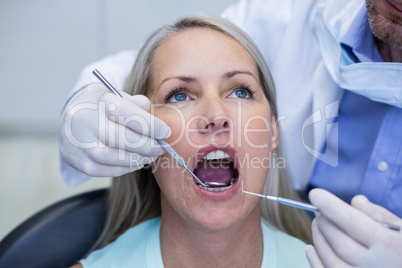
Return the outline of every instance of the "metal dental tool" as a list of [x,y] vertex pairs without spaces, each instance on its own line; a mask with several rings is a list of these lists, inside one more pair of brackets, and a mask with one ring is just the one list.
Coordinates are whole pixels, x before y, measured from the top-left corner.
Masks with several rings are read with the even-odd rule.
[[[176,162],[182,167],[189,172],[197,183],[205,187],[214,186],[220,186],[224,187],[228,185],[226,183],[218,182],[202,182],[188,167],[185,162],[177,153],[165,140],[161,139],[157,139],[157,142],[163,147],[165,151],[169,153]],[[109,83],[97,69],[93,69],[93,73],[111,92],[118,96],[123,98],[123,96]]]
[[[243,180],[242,183],[242,192],[248,194],[264,198],[275,201],[282,204],[298,208],[309,211],[315,212],[319,212],[318,208],[310,204],[284,198],[271,196],[267,195],[263,195],[246,191],[243,188]],[[397,231],[401,231],[401,227],[396,225],[373,219],[381,225],[391,230]]]
[[305,203],[284,198],[271,196],[267,195],[263,195],[246,191],[243,188],[243,180],[242,182],[242,192],[248,194],[264,198],[275,201],[282,204],[298,208],[314,212],[319,212],[319,210],[314,206],[310,204]]
[[224,183],[216,182],[207,182],[203,183],[188,167],[185,162],[177,153],[165,140],[161,139],[157,139],[157,141],[165,150],[167,152],[171,155],[173,159],[177,161],[178,164],[189,172],[197,182],[203,186],[207,186],[205,187],[212,186],[228,186]]

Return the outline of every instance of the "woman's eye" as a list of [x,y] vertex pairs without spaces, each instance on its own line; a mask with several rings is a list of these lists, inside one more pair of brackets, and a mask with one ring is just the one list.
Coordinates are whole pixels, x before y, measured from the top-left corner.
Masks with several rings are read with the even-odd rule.
[[228,97],[235,98],[242,98],[246,99],[247,98],[251,98],[252,94],[251,94],[250,90],[243,88],[238,88]]
[[179,93],[174,93],[173,95],[169,96],[168,102],[180,102],[184,101],[189,100],[189,98],[186,93],[182,92],[177,92]]

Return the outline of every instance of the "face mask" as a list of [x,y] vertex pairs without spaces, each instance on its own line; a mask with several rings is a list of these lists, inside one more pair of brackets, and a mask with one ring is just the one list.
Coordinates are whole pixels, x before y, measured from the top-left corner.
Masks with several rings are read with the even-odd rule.
[[402,108],[402,63],[367,62],[361,63],[354,63],[349,57],[341,48],[339,42],[335,36],[340,34],[336,26],[331,33],[324,20],[322,13],[318,10],[314,19],[313,26],[313,30],[318,40],[324,62],[328,71],[337,84],[342,88],[364,96],[374,101],[385,103],[397,107]]

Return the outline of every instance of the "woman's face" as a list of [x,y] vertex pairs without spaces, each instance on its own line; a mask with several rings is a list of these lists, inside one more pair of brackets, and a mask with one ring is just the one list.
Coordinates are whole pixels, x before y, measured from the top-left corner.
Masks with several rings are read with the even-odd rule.
[[162,217],[174,217],[178,220],[183,220],[206,230],[223,230],[245,219],[253,211],[259,214],[258,199],[241,192],[241,181],[246,191],[262,192],[267,175],[270,162],[270,153],[277,145],[277,129],[274,119],[270,115],[270,107],[262,89],[256,64],[252,57],[238,42],[224,34],[215,30],[202,28],[192,28],[176,34],[158,48],[154,56],[151,86],[148,96],[153,104],[153,113],[169,125],[173,132],[167,140],[185,161],[190,169],[204,182],[223,182],[231,186],[203,189],[193,180],[192,176],[181,167],[166,153],[160,157],[153,164],[154,174],[162,192]]

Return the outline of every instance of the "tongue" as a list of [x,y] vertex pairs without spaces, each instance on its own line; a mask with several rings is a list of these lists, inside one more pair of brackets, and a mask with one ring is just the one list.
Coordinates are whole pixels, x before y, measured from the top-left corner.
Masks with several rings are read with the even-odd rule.
[[222,160],[203,160],[198,163],[194,173],[202,182],[221,182],[229,185],[232,178],[237,178],[238,176],[237,171],[234,167],[234,163],[224,159]]

